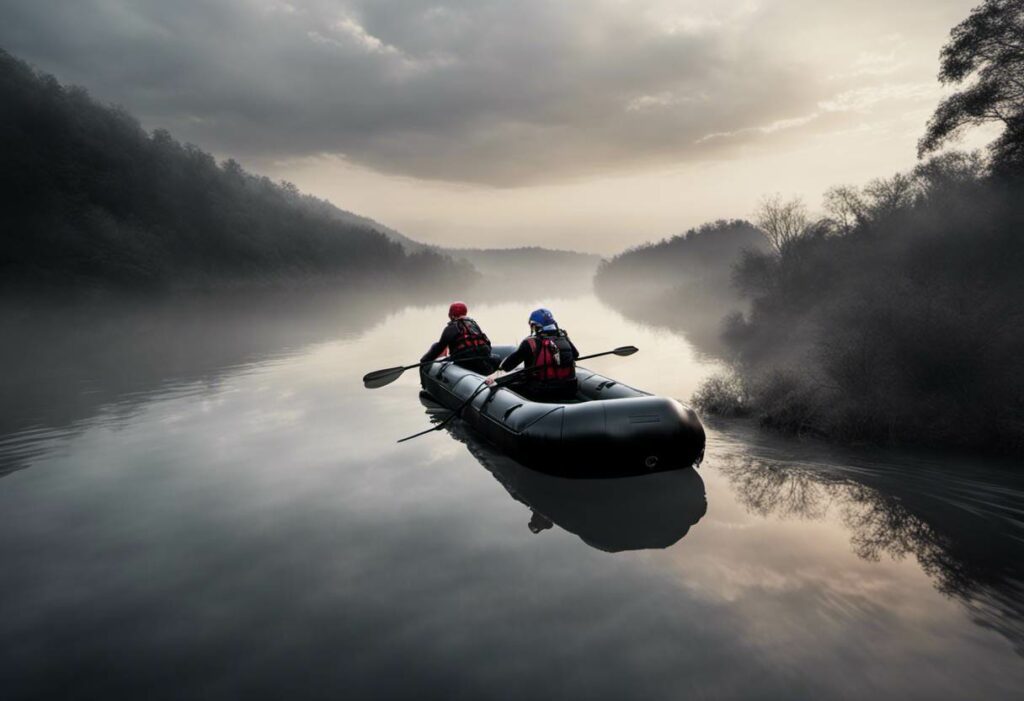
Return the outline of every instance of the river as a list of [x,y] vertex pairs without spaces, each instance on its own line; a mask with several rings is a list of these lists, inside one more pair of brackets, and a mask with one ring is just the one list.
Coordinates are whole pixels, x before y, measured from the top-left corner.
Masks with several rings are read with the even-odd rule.
[[[7,312],[0,431],[0,686],[2,698],[552,698],[1018,698],[1024,683],[1024,486],[1017,466],[987,459],[909,451],[841,448],[764,434],[748,422],[708,422],[707,456],[699,469],[622,480],[572,481],[537,474],[500,455],[461,424],[399,445],[395,440],[431,425],[414,371],[381,390],[364,390],[359,379],[368,370],[415,361],[444,324],[445,305],[326,293],[287,302],[248,298]],[[684,399],[719,365],[678,334],[633,323],[587,294],[560,299],[544,298],[585,354],[634,343],[639,355],[595,359],[586,366],[639,388]],[[538,299],[475,305],[472,311],[496,344],[517,342]]]

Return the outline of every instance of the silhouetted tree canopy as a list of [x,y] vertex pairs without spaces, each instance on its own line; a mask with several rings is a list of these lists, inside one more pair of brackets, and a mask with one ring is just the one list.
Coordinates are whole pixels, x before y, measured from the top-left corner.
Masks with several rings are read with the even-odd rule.
[[[1024,0],[988,0],[955,29],[942,55],[942,81],[969,85],[940,104],[919,147],[924,156],[964,127],[996,120],[1006,127],[985,160],[979,153],[950,152],[928,159],[909,172],[873,180],[863,187],[841,186],[826,191],[823,218],[810,217],[800,200],[764,199],[756,215],[757,228],[742,222],[719,222],[677,238],[625,252],[601,266],[594,285],[603,299],[638,318],[681,329],[690,341],[731,361],[733,372],[710,379],[693,397],[703,410],[721,414],[756,414],[764,426],[846,440],[953,446],[1024,454],[1024,377],[1019,370],[1024,349],[1024,199],[1024,31]],[[707,309],[720,311],[714,325],[698,315]],[[718,348],[705,337],[712,327],[720,338]],[[724,287],[729,265],[734,289]],[[735,305],[723,323],[720,310]]]
[[971,12],[970,16],[952,30],[950,40],[942,50],[939,80],[945,84],[961,84],[971,80],[967,85],[942,101],[929,121],[925,135],[919,142],[919,154],[923,156],[936,150],[966,127],[999,121],[1004,127],[1003,133],[990,147],[995,170],[1006,172],[1021,172],[1024,168],[1024,0],[987,0]]
[[802,201],[798,198],[784,202],[778,194],[763,199],[758,207],[755,220],[758,227],[762,232],[775,252],[780,254],[800,238],[807,234],[812,224],[807,215],[806,208]]
[[148,134],[121,108],[99,105],[81,87],[65,87],[0,49],[0,152],[4,156],[0,176],[0,278],[8,288],[17,285],[188,286],[316,277],[341,281],[370,280],[404,285],[447,277],[463,279],[475,276],[469,264],[457,264],[431,250],[407,256],[403,248],[375,230],[346,222],[331,204],[302,195],[292,183],[273,184],[268,178],[249,174],[233,159],[218,165],[213,157],[192,144],[180,144],[164,129]]
[[[736,358],[742,385],[725,393],[743,397],[743,405],[756,411],[765,425],[847,439],[967,446],[1024,452],[1024,380],[1018,370],[1024,346],[1024,192],[1019,180],[984,174],[982,160],[977,154],[947,153],[904,173],[857,188],[842,188],[838,218],[824,219],[778,253],[746,253],[735,270],[735,281],[751,302],[750,312],[729,319],[725,339]],[[705,393],[721,405],[723,391]]]
[[[1024,235],[1024,126],[1024,0],[987,0],[956,28],[942,53],[940,81],[967,85],[940,103],[918,147],[924,157],[968,126],[1000,121],[1004,131],[991,146],[988,164],[978,153],[947,153],[922,163],[911,172],[873,181],[863,188],[841,186],[827,191],[824,204],[828,216],[813,225],[783,226],[775,254],[745,252],[734,270],[734,282],[750,302],[749,312],[729,317],[724,340],[733,354],[735,375],[716,378],[694,396],[709,412],[757,412],[763,425],[845,439],[949,445],[1024,454],[1024,379],[1018,369],[1024,353]],[[769,229],[779,217],[761,217],[762,226]]]

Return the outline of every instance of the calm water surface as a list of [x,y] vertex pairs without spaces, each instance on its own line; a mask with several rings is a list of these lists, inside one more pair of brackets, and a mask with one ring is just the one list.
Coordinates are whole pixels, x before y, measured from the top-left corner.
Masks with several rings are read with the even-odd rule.
[[[461,425],[399,445],[395,439],[428,426],[434,412],[419,401],[415,373],[372,393],[358,381],[367,370],[414,361],[443,325],[444,310],[325,295],[299,305],[246,302],[7,314],[0,429],[0,698],[361,698],[684,698],[1019,698],[1024,681],[1024,487],[1011,466],[966,457],[841,449],[765,436],[744,423],[709,423],[707,457],[700,470],[608,481],[566,481],[526,470],[496,452]],[[647,390],[685,399],[716,365],[675,334],[641,327],[586,296],[549,302],[584,354],[631,342],[642,349],[636,357],[595,359],[587,366]],[[473,313],[497,344],[518,340],[533,299],[478,306]]]

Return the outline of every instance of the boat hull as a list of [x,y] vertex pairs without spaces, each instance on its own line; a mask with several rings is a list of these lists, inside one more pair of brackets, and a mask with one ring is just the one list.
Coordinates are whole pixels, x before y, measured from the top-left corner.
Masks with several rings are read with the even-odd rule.
[[[545,403],[530,401],[507,387],[483,389],[462,411],[460,417],[491,443],[524,464],[560,475],[585,477],[634,475],[690,467],[698,463],[703,455],[705,436],[703,427],[695,412],[675,399],[654,396],[578,366],[579,401],[574,403]],[[483,376],[449,362],[436,362],[420,368],[422,387],[433,399],[449,410],[460,408],[482,385]],[[496,361],[511,352],[511,347],[495,348]]]

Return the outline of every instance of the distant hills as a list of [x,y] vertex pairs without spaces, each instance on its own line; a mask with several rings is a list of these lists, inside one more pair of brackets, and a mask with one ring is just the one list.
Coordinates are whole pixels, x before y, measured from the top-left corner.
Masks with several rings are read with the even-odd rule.
[[480,286],[485,288],[482,292],[493,292],[503,294],[513,290],[521,294],[525,292],[531,296],[558,296],[591,290],[595,272],[602,259],[598,255],[536,247],[524,247],[511,249],[442,249],[443,253],[459,261],[466,261],[482,274]]
[[700,350],[717,355],[725,351],[720,336],[722,316],[744,309],[746,304],[732,283],[733,268],[747,252],[764,252],[769,246],[761,230],[743,220],[719,220],[670,238],[630,249],[600,264],[594,279],[594,289],[603,301],[638,320],[683,331]]
[[416,241],[402,233],[375,220],[340,208],[328,201],[316,199],[316,206],[328,217],[348,225],[375,231],[381,234],[393,242],[401,245],[407,253],[420,253],[427,250],[431,250],[438,253],[443,253],[443,249],[438,247]]
[[594,255],[532,248],[508,249],[448,249],[418,242],[395,229],[298,191],[296,187],[247,172],[233,159],[218,164],[212,155],[193,145],[179,143],[164,129],[148,133],[122,108],[99,104],[82,88],[64,85],[0,49],[0,146],[5,158],[0,173],[0,290],[24,287],[196,288],[316,280],[347,283],[447,287],[455,291],[476,285],[500,293],[510,287],[554,281],[562,288],[589,288],[600,258]]
[[4,156],[0,179],[0,286],[7,290],[23,287],[169,289],[313,280],[412,288],[474,279],[477,275],[469,263],[453,260],[427,247],[404,246],[392,240],[402,235],[298,191],[294,186],[249,173],[232,159],[220,163],[198,147],[178,142],[163,129],[148,134],[131,115],[119,108],[98,104],[82,88],[61,85],[54,77],[40,73],[0,49],[0,151]]
[[475,293],[507,294],[510,290],[532,285],[556,282],[561,289],[573,292],[591,289],[594,276],[602,260],[600,255],[533,246],[506,249],[454,248],[422,243],[397,230],[372,219],[339,208],[327,201],[317,200],[316,205],[325,215],[346,224],[378,232],[399,245],[409,254],[434,253],[469,265],[481,275],[473,284]]
[[511,291],[540,284],[555,284],[562,291],[573,293],[591,289],[594,276],[602,260],[601,255],[532,246],[506,249],[454,248],[422,243],[373,219],[343,210],[325,201],[317,201],[325,215],[347,224],[374,230],[382,234],[411,254],[429,252],[471,265],[481,276],[473,283],[474,292],[478,297],[486,297],[490,294],[505,295]]
[[730,283],[732,265],[744,250],[765,250],[768,245],[763,233],[753,225],[743,220],[719,220],[664,240],[635,247],[615,256],[600,267],[596,283],[601,290],[611,295],[628,293],[632,296],[647,296],[656,295],[683,284],[692,287],[691,292],[702,294],[733,294]]

